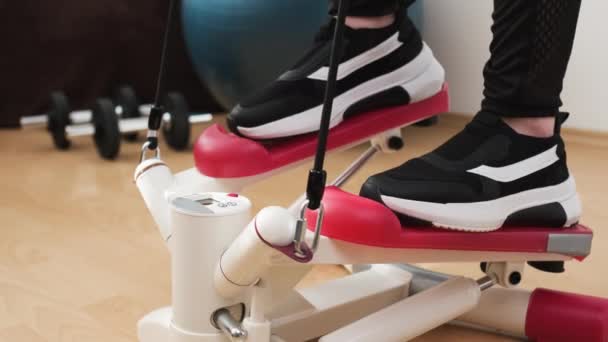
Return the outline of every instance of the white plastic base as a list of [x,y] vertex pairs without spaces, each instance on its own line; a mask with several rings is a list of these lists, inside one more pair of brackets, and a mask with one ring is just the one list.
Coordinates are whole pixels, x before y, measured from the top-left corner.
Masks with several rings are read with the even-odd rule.
[[408,341],[430,330],[448,322],[469,311],[477,305],[481,295],[479,287],[474,280],[459,277],[454,278],[419,294],[404,299],[333,332],[321,338],[320,341],[326,342],[356,341],[361,342],[390,341]]
[[215,334],[195,334],[184,331],[176,327],[172,323],[172,312],[170,307],[166,307],[156,310],[143,317],[138,323],[138,340],[141,342],[226,342],[228,340],[223,333],[219,332]]
[[172,314],[170,307],[165,307],[151,312],[139,320],[137,325],[138,335],[138,340],[141,342],[165,342],[169,341],[169,330]]
[[[386,341],[410,339],[453,319],[517,336],[525,334],[525,316],[530,296],[529,292],[501,289],[491,289],[481,294],[477,283],[470,279],[445,277],[435,274],[425,277],[410,269],[380,264],[410,262],[498,261],[505,262],[533,260],[568,260],[572,256],[553,253],[527,253],[383,248],[358,245],[321,237],[319,248],[310,264],[298,264],[286,255],[276,250],[258,260],[245,253],[246,248],[236,248],[239,253],[227,255],[250,220],[245,213],[228,218],[221,215],[205,215],[168,205],[169,200],[197,193],[218,192],[237,192],[246,186],[284,170],[277,170],[261,175],[235,179],[216,179],[200,175],[195,168],[173,175],[159,159],[141,163],[136,172],[137,185],[172,253],[173,306],[153,311],[138,322],[139,342],[226,342],[231,340],[211,324],[210,320],[216,310],[246,304],[246,317],[241,326],[247,333],[246,342],[301,342],[316,338],[326,341]],[[263,264],[264,270],[257,269],[253,278],[248,280],[249,289],[233,298],[222,297],[213,282],[213,275],[222,257],[234,257],[232,264],[239,267],[239,274]],[[313,264],[369,264],[376,264],[369,270],[304,289],[293,289]],[[251,230],[248,241],[269,249],[268,240],[278,245],[275,232],[290,232],[293,219],[292,215],[279,215],[275,209],[267,221]],[[223,275],[236,267],[224,263]],[[308,232],[308,241],[312,241],[312,233]]]

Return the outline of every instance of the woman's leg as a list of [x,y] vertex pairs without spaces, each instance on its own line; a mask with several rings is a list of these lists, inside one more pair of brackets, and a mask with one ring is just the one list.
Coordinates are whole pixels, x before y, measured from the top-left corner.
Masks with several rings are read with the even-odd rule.
[[493,38],[490,47],[491,56],[484,69],[484,99],[482,103],[482,110],[492,112],[504,117],[534,117],[553,116],[562,104],[560,96],[563,86],[563,81],[571,53],[581,4],[581,0],[495,0],[492,26]]

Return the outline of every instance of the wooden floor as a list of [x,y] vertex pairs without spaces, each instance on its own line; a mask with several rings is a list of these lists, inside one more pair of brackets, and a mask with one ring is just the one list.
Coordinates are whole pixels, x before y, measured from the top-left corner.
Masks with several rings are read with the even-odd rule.
[[[168,304],[170,300],[169,256],[132,181],[132,174],[138,158],[139,144],[124,144],[120,158],[114,162],[101,161],[96,155],[91,139],[79,139],[71,152],[54,151],[44,130],[29,130],[25,131],[0,131],[0,215],[2,219],[0,243],[0,342],[136,342],[135,326],[138,319],[151,310]],[[608,297],[608,275],[605,270],[608,257],[608,183],[605,176],[608,171],[608,138],[574,133],[567,136],[570,168],[576,177],[584,205],[584,222],[595,229],[593,255],[583,263],[572,262],[565,275],[550,275],[528,270],[523,285],[528,288],[540,286]],[[401,153],[379,156],[347,185],[347,190],[356,191],[366,176],[393,166],[433,148],[464,125],[465,121],[457,117],[445,117],[437,128],[406,128],[405,133],[406,148]],[[304,189],[307,165],[251,187],[245,192],[255,203],[257,209],[270,204],[286,205]],[[415,341],[511,341],[508,339],[452,327],[443,327],[421,337]],[[362,150],[361,146],[346,152],[330,155],[327,167],[330,175],[335,175]],[[164,157],[175,172],[192,166],[192,158],[190,152],[176,153],[164,148]],[[480,276],[477,264],[426,265],[432,269],[473,276]],[[307,279],[307,283],[342,275],[344,271],[334,266],[318,267]],[[203,127],[197,127],[195,137]]]

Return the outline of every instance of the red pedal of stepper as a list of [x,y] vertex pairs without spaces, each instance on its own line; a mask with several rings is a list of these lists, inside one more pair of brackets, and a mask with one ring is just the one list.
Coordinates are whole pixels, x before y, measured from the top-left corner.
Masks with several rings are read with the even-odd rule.
[[[237,178],[258,175],[312,157],[315,152],[317,144],[317,132],[284,139],[278,139],[267,144],[237,136],[228,132],[222,127],[216,124],[209,127],[200,136],[194,146],[195,167],[204,175],[217,178]],[[418,121],[449,111],[449,99],[447,83],[439,93],[428,99],[408,105],[388,108],[369,112],[348,119],[330,130],[328,141],[328,151],[359,142],[389,130],[409,125]]]
[[531,295],[526,317],[526,335],[530,340],[538,342],[608,342],[608,299],[542,289],[537,289]]
[[[471,233],[427,227],[403,227],[395,214],[387,207],[379,203],[341,190],[335,187],[328,187],[325,191],[323,202],[325,212],[323,220],[322,235],[337,240],[369,246],[387,248],[452,250],[475,251],[514,252],[547,253],[549,234],[592,234],[591,230],[581,225],[574,227],[561,229],[555,228],[536,228],[532,227],[502,228],[496,231],[484,233]],[[307,211],[306,216],[310,230],[316,221],[316,211]],[[580,258],[587,257],[583,254]]]

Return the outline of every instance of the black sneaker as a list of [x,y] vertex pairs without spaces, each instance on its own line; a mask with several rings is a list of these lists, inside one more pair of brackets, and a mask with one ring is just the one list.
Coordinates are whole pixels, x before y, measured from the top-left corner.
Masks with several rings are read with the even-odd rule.
[[[434,57],[432,52],[422,41],[418,32],[407,17],[398,15],[393,26],[381,29],[356,29],[345,28],[343,54],[338,72],[338,78],[331,120],[331,128],[349,116],[379,108],[406,104],[428,98],[439,92],[444,81],[444,70]],[[233,132],[254,139],[270,139],[314,132],[319,129],[323,101],[327,78],[331,40],[336,22],[333,18],[319,33],[311,50],[292,68],[266,87],[238,104],[228,116],[228,125]]]
[[496,230],[504,225],[515,226],[530,226],[563,227],[575,224],[580,217],[581,208],[573,177],[568,173],[564,144],[559,134],[559,128],[567,115],[558,115],[554,137],[538,138],[518,134],[495,115],[483,112],[478,114],[466,128],[434,151],[421,157],[411,160],[398,167],[370,177],[361,188],[361,195],[383,203],[411,223],[430,223],[436,226],[452,229],[479,232]]

